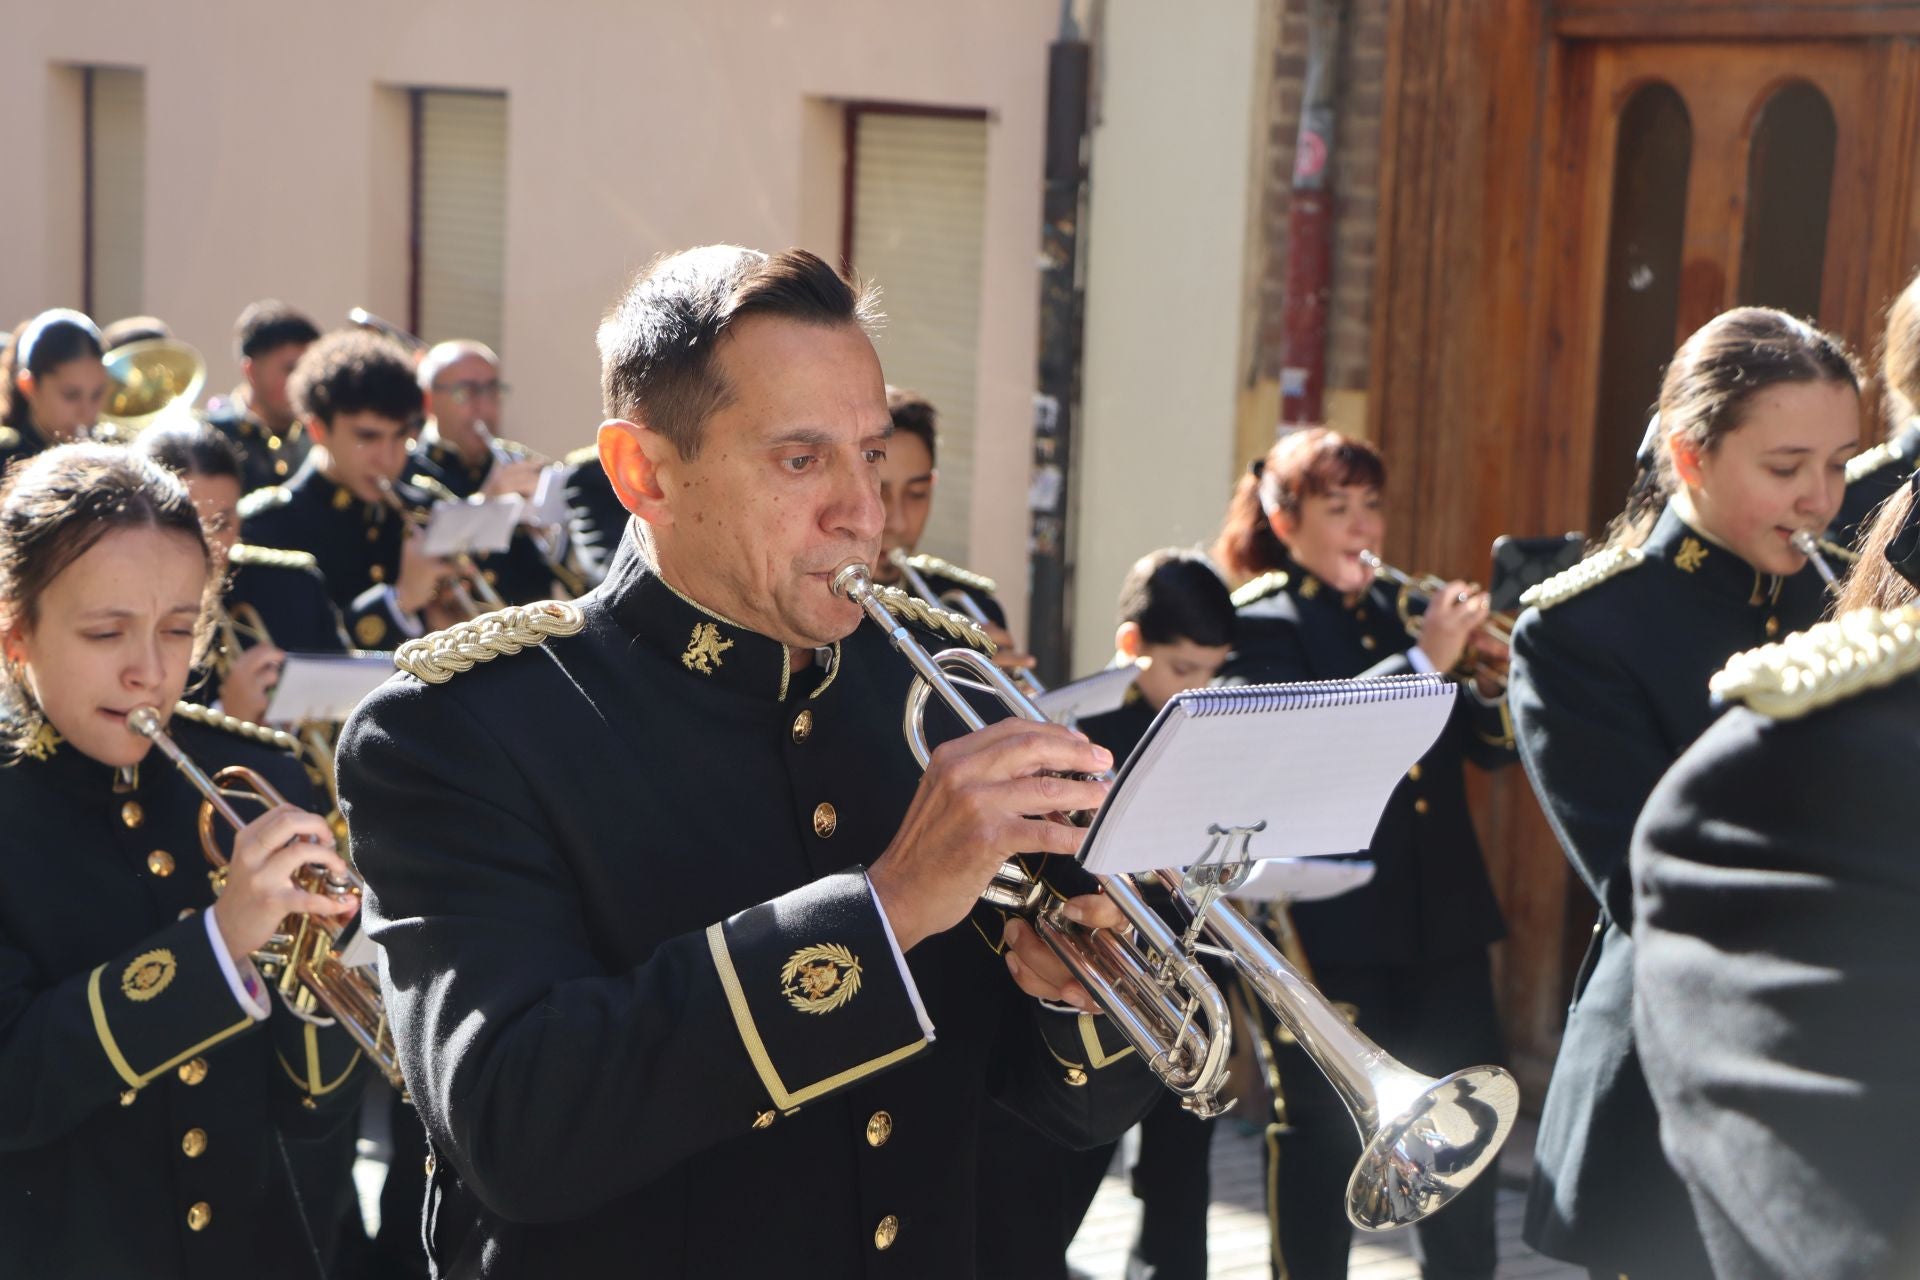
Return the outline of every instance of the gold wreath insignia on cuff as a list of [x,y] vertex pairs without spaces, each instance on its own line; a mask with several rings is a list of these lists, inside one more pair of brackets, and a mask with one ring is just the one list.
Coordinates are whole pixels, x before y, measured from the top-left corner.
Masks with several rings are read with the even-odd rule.
[[839,944],[821,944],[801,949],[789,957],[782,969],[780,979],[782,990],[793,1008],[805,1013],[822,1014],[836,1010],[854,997],[860,986],[861,964],[848,948]]
[[177,968],[176,959],[170,950],[158,949],[143,953],[130,962],[122,976],[121,989],[127,999],[137,1002],[148,1001],[163,992],[173,979]]

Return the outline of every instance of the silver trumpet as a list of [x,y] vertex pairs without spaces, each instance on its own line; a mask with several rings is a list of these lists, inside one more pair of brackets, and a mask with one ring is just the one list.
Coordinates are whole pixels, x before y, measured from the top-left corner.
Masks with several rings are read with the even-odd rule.
[[[1179,933],[1144,899],[1132,875],[1095,877],[1132,926],[1138,940],[1073,925],[1043,882],[1014,860],[1001,865],[982,900],[1020,915],[1060,958],[1152,1070],[1199,1117],[1222,1113],[1232,1026],[1224,996],[1199,963],[1204,954],[1231,962],[1332,1083],[1358,1126],[1364,1150],[1348,1181],[1347,1216],[1360,1229],[1376,1231],[1412,1224],[1438,1210],[1492,1166],[1518,1115],[1518,1087],[1510,1073],[1496,1066],[1473,1067],[1436,1080],[1412,1071],[1378,1047],[1298,972],[1271,942],[1222,897],[1242,881],[1250,864],[1205,860],[1186,871],[1162,870],[1148,875],[1169,892],[1188,925]],[[955,647],[931,654],[912,637],[894,612],[916,616],[916,604],[904,593],[875,584],[866,565],[854,562],[834,575],[832,590],[858,604],[917,672],[904,709],[903,728],[910,750],[924,769],[931,755],[923,724],[928,698],[935,693],[971,731],[986,726],[963,690],[990,690],[1016,717],[1047,720],[1001,669],[970,647]]]
[[1808,559],[1830,590],[1839,591],[1841,584],[1830,562],[1830,558],[1840,560],[1844,564],[1850,565],[1859,559],[1857,555],[1845,548],[1821,538],[1810,530],[1800,529],[1790,536],[1790,544]]
[[[896,549],[885,554],[900,572],[914,594],[927,602],[953,608],[982,628],[993,624],[977,601],[968,592],[956,588],[943,597],[935,593],[930,583],[911,563],[909,556],[902,550]],[[1047,691],[1044,683],[1028,668],[1011,668],[1011,678],[1021,692],[1029,699],[1036,698]]]

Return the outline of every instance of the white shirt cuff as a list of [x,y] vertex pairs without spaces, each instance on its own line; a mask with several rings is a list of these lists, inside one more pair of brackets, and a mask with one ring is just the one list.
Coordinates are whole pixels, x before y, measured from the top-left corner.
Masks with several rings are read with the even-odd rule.
[[391,583],[384,588],[381,598],[382,604],[401,632],[410,638],[417,638],[425,633],[424,623],[418,615],[406,612],[399,606],[396,589]]
[[[249,979],[242,977],[230,954],[213,911],[209,909],[202,913],[210,944],[221,971],[237,1003],[255,1021],[264,1020],[272,1011],[265,991],[251,992],[248,987]],[[248,972],[254,985],[258,986],[260,980],[250,964]]]
[[1435,674],[1437,669],[1424,650],[1417,644],[1405,651],[1407,656],[1416,673],[1421,674]]
[[925,1038],[929,1041],[935,1040],[934,1027],[926,1010],[884,908],[872,886],[868,880],[869,892],[882,923],[896,966],[905,986]]

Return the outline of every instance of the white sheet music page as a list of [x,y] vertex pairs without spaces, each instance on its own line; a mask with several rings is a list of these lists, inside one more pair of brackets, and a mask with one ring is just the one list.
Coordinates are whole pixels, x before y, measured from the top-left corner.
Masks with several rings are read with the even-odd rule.
[[1087,869],[1099,875],[1190,865],[1208,849],[1210,826],[1245,827],[1265,821],[1266,829],[1253,836],[1248,851],[1254,859],[1352,853],[1366,849],[1394,787],[1439,736],[1454,706],[1456,686],[1435,675],[1196,690],[1178,695],[1167,704],[1125,764],[1079,855]]
[[436,502],[425,532],[425,549],[429,554],[442,557],[465,553],[483,554],[504,551],[510,546],[513,532],[524,506],[524,500],[517,495],[470,499],[464,502]]
[[1055,723],[1069,725],[1119,708],[1138,675],[1138,667],[1132,664],[1107,669],[1067,684],[1050,689],[1034,698],[1035,705]]
[[363,651],[350,654],[287,654],[263,718],[270,724],[282,726],[312,721],[343,722],[362,700],[394,673],[391,653]]

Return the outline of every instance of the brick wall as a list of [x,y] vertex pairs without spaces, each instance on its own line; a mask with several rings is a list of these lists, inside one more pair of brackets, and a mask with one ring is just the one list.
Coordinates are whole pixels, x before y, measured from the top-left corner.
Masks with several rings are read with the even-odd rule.
[[[1380,121],[1389,0],[1352,0],[1347,20],[1346,45],[1339,73],[1333,187],[1337,201],[1327,391],[1364,392],[1367,386],[1376,217],[1379,205]],[[1307,0],[1282,0],[1278,44],[1273,53],[1269,134],[1261,217],[1265,255],[1258,301],[1258,330],[1249,381],[1275,381],[1280,370],[1290,188],[1307,56]]]

